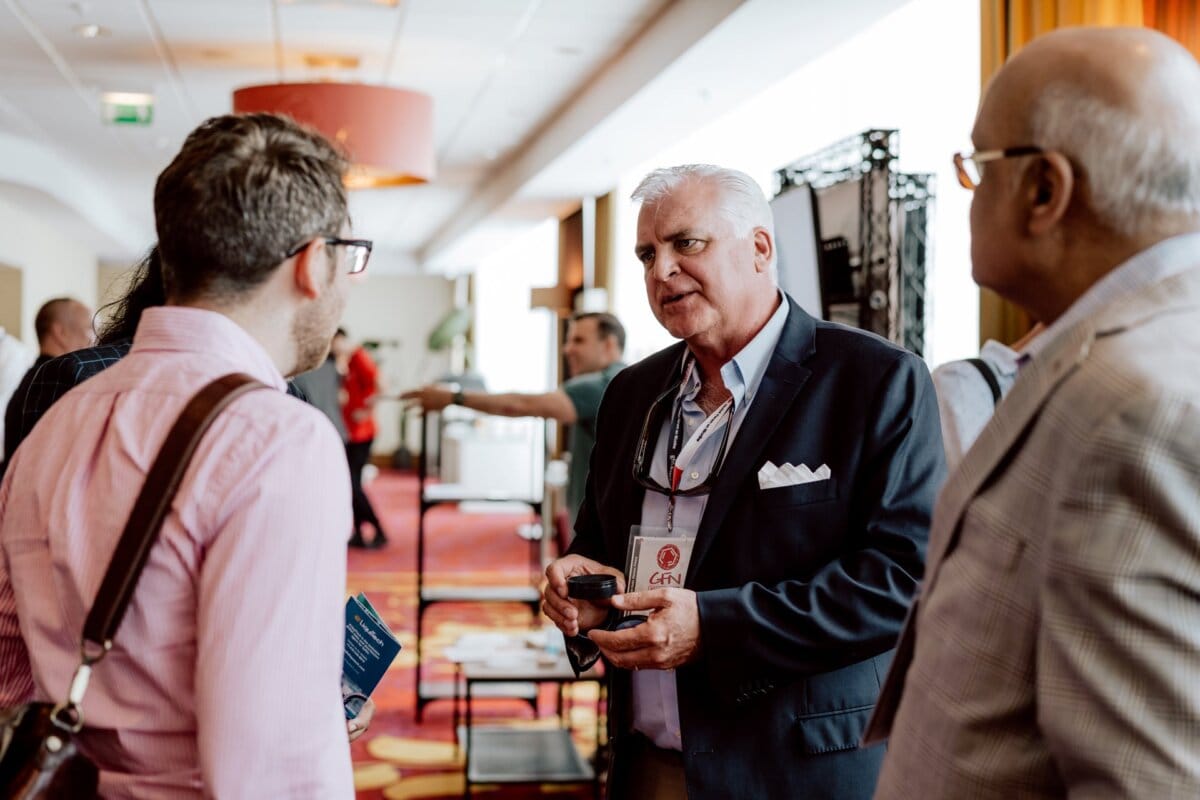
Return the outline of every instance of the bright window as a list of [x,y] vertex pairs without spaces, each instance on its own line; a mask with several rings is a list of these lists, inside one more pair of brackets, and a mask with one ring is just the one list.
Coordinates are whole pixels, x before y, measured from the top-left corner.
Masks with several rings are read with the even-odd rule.
[[558,250],[558,221],[550,219],[512,240],[480,263],[475,275],[474,369],[482,375],[490,392],[545,392],[553,388],[555,380],[553,343],[557,335],[554,315],[548,309],[530,309],[530,292],[533,287],[554,286],[557,278]]
[[823,55],[627,175],[617,188],[622,202],[617,221],[620,248],[614,295],[614,310],[628,328],[630,360],[638,359],[672,342],[648,310],[640,268],[633,255],[637,214],[626,198],[643,175],[652,168],[692,162],[713,163],[740,169],[757,179],[769,197],[774,192],[774,170],[831,143],[871,128],[894,128],[900,131],[900,170],[907,172],[933,172],[937,177],[928,286],[930,303],[925,354],[931,365],[977,353],[978,292],[970,277],[968,213],[970,194],[957,185],[951,161],[953,151],[970,149],[969,137],[979,97],[979,4],[960,0],[914,0],[845,43]]

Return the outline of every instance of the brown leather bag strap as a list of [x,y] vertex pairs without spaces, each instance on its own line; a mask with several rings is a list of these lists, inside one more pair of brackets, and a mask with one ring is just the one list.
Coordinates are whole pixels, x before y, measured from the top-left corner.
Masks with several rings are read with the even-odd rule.
[[221,412],[239,396],[266,385],[244,374],[236,373],[219,378],[206,386],[191,399],[175,423],[158,453],[134,505],[84,626],[83,647],[92,642],[107,651],[124,615],[152,547],[191,459],[204,434]]

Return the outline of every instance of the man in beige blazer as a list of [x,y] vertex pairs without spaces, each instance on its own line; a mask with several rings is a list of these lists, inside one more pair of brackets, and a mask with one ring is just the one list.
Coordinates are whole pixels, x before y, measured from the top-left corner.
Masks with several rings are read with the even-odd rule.
[[901,800],[1016,798],[1200,798],[1200,233],[1200,67],[1188,52],[1165,37],[1147,30],[1075,28],[1055,32],[1030,43],[1001,70],[985,93],[972,135],[977,152],[957,157],[962,185],[975,190],[971,214],[973,277],[1026,309],[1048,329],[1029,347],[1014,387],[943,490],[934,513],[925,583],[913,608],[865,739],[891,738],[876,797]]

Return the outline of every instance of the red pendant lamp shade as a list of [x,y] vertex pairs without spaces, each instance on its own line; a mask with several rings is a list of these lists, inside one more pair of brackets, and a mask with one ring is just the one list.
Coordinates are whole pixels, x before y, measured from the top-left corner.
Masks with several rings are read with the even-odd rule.
[[368,188],[427,182],[435,177],[435,158],[433,138],[432,99],[426,94],[402,89],[361,84],[327,83],[282,83],[241,88],[233,93],[234,112],[270,112],[286,115],[317,130],[344,148],[353,165],[345,181],[349,188]]

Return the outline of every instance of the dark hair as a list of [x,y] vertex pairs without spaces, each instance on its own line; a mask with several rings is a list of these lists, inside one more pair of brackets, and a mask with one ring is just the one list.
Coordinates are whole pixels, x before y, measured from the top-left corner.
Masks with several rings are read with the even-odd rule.
[[213,117],[189,134],[177,156],[158,177],[153,198],[165,294],[174,301],[201,297],[228,298],[262,284],[292,249],[317,236],[336,236],[347,219],[347,200],[342,181],[347,162],[324,137],[285,117],[258,113]]
[[124,296],[105,305],[101,310],[109,313],[108,320],[98,332],[97,345],[109,345],[133,338],[142,314],[145,309],[164,305],[166,301],[159,252],[156,244],[135,267],[127,279],[127,287]]
[[39,342],[43,342],[49,334],[52,325],[59,320],[69,305],[78,302],[71,297],[59,297],[46,301],[39,309],[35,318],[35,332]]
[[574,314],[569,318],[573,322],[588,319],[595,319],[600,340],[613,336],[617,341],[619,352],[624,352],[626,337],[625,329],[615,315],[605,312],[583,312]]

